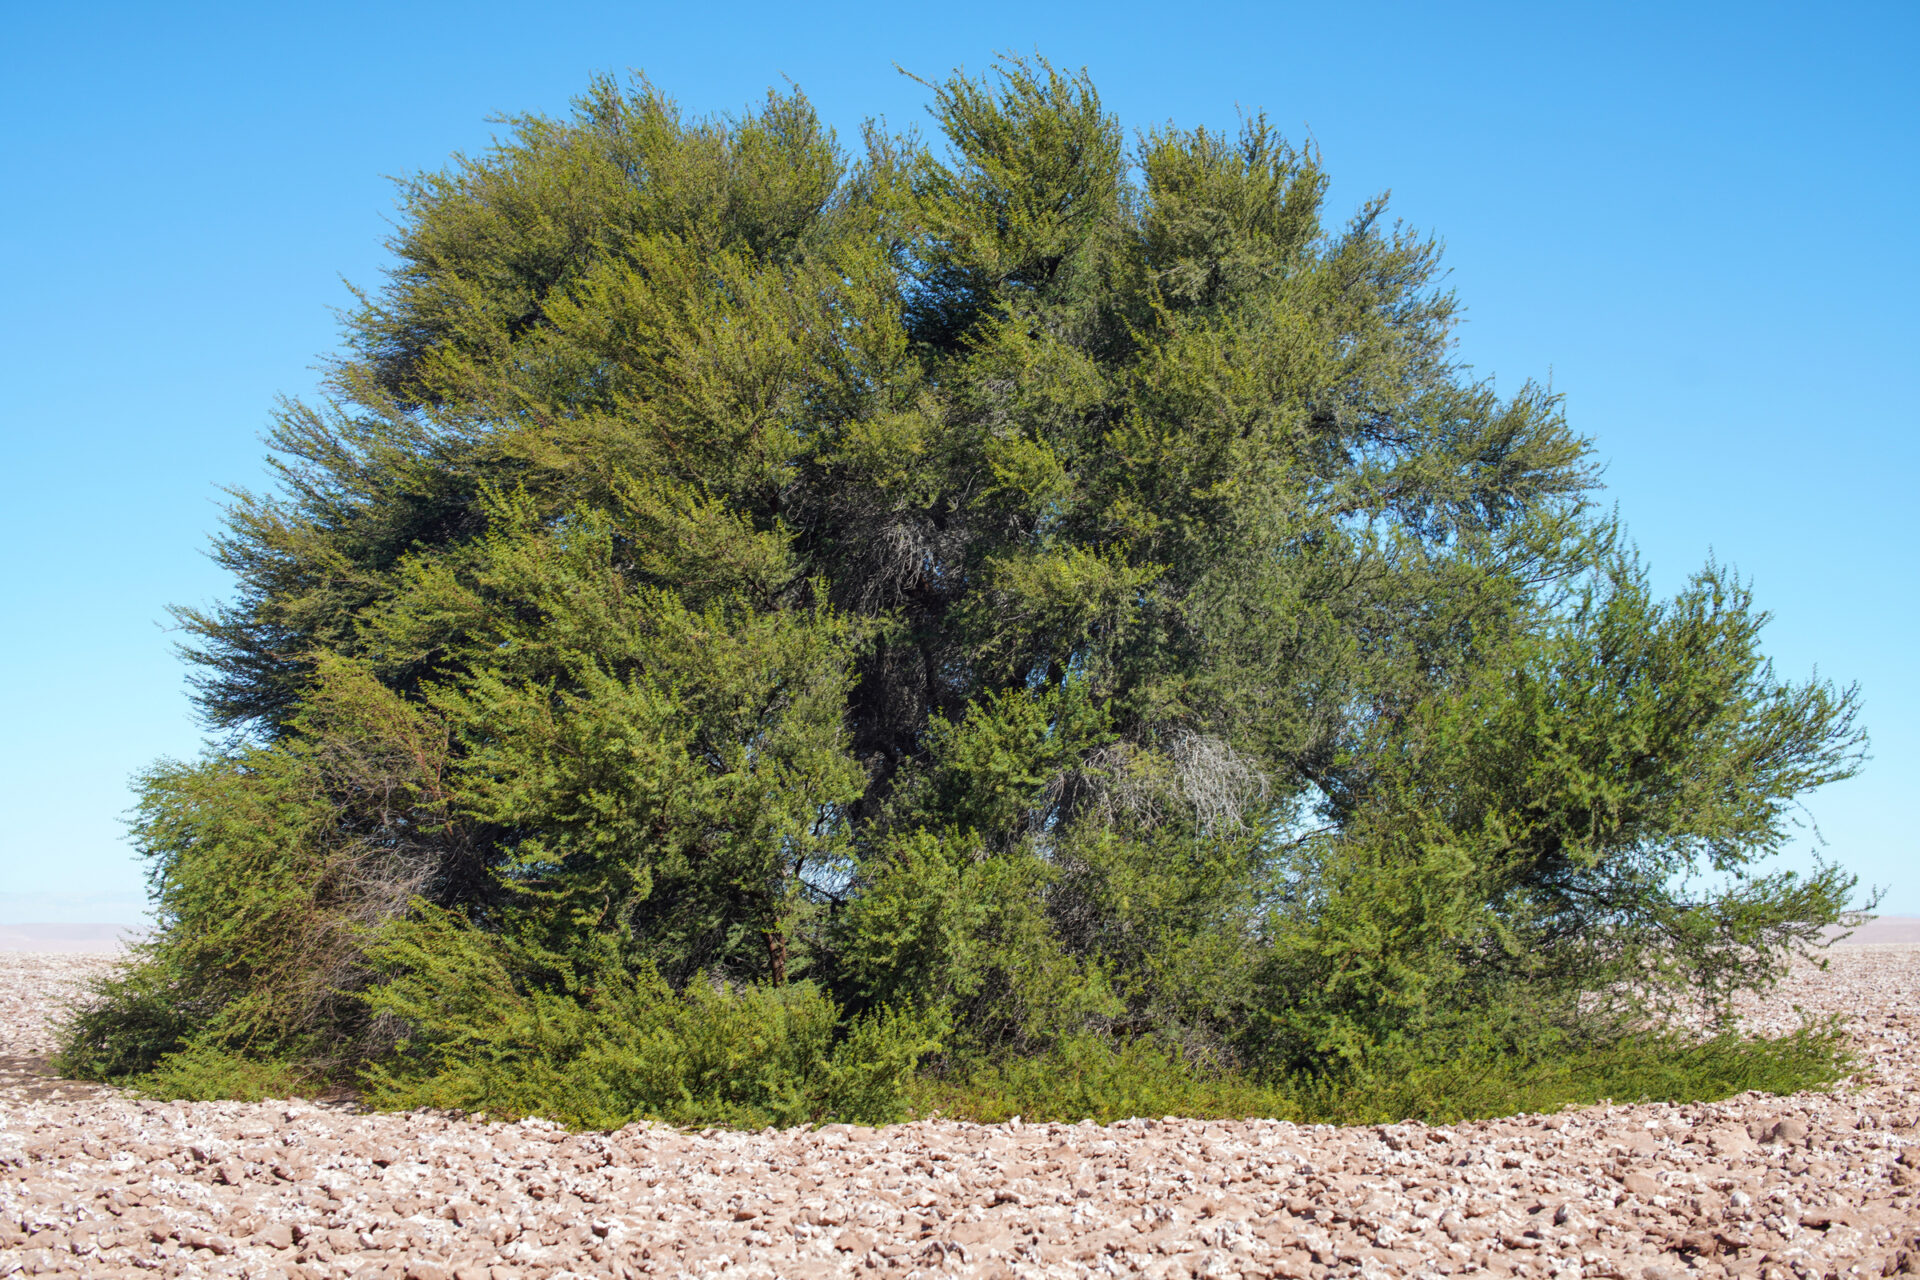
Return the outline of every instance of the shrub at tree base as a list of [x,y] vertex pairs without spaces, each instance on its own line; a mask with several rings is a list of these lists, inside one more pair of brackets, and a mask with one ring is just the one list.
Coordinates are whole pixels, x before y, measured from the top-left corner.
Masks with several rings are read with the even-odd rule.
[[181,613],[214,746],[145,775],[135,824],[162,930],[72,1023],[67,1069],[195,1093],[281,1076],[359,1085],[381,1106],[431,1104],[615,1125],[639,1116],[743,1126],[948,1109],[1069,1116],[1174,1111],[1380,1118],[1804,1083],[1841,1069],[1832,1040],[1647,1039],[1673,1013],[1717,1018],[1841,918],[1854,882],[1836,868],[1770,873],[1801,795],[1858,768],[1855,692],[1774,675],[1748,585],[1712,563],[1664,600],[1594,499],[1588,446],[1538,385],[1501,395],[1452,356],[1457,312],[1432,241],[1386,223],[1380,200],[1329,226],[1320,161],[1252,117],[1237,135],[1156,127],[1131,146],[1086,77],[1016,60],[930,86],[944,151],[873,124],[849,150],[794,91],[732,119],[690,119],[648,83],[595,82],[569,119],[519,118],[491,150],[405,182],[389,278],[351,313],[323,404],[286,404],[274,429],[273,492],[238,493],[215,553],[237,584],[225,606]]
[[310,1094],[317,1082],[312,1074],[289,1062],[258,1058],[213,1044],[195,1043],[161,1058],[153,1070],[123,1079],[125,1087],[135,1095],[166,1101],[237,1100],[255,1102],[271,1098],[294,1098]]
[[838,1036],[839,1009],[813,982],[729,989],[700,977],[676,993],[649,966],[628,972],[609,954],[595,962],[539,952],[481,935],[431,907],[390,929],[375,958],[396,974],[369,994],[374,1010],[402,1021],[414,1036],[369,1070],[370,1102],[385,1107],[429,1106],[547,1118],[596,1128],[617,1128],[643,1117],[687,1125],[784,1126],[842,1117],[883,1124],[908,1117],[907,1090],[917,1060],[938,1045],[939,1017],[881,1011],[858,1019]]
[[1398,1072],[1370,1075],[1330,1070],[1262,1081],[1245,1072],[1225,1073],[1196,1068],[1174,1051],[1155,1045],[1119,1045],[1091,1039],[1065,1044],[1043,1055],[978,1065],[963,1075],[918,1080],[914,1111],[982,1122],[1112,1120],[1169,1115],[1212,1119],[1262,1117],[1309,1124],[1453,1123],[1519,1113],[1552,1113],[1570,1105],[1721,1099],[1752,1090],[1783,1094],[1828,1084],[1854,1068],[1845,1035],[1828,1026],[1770,1039],[1728,1033],[1703,1039],[1675,1034],[1642,1034],[1580,1049],[1524,1053],[1505,1048],[1403,1064]]

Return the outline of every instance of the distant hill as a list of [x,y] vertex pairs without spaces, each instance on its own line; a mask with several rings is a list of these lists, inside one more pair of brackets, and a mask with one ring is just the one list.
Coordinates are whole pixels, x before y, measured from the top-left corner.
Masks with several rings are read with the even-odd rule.
[[1854,930],[1840,945],[1865,945],[1911,943],[1920,943],[1920,916],[1878,916]]
[[20,924],[0,924],[0,951],[25,952],[115,952],[144,934],[145,930],[117,923],[24,923]]

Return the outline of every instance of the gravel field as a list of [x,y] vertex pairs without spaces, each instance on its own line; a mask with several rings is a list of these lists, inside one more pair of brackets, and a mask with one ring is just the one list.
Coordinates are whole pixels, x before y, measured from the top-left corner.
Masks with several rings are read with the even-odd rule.
[[490,1124],[425,1114],[367,1115],[316,1103],[156,1104],[36,1075],[48,1013],[77,980],[111,962],[107,956],[1,955],[0,1274],[519,1278],[581,1276],[1015,1276],[1292,1277],[1478,1274],[1672,1280],[1696,1276],[1839,1277],[1920,1273],[1920,946],[1836,948],[1829,971],[1803,970],[1755,1017],[1776,1028],[1795,1025],[1794,1005],[1852,1016],[1866,1072],[1846,1090],[1781,1098],[1750,1094],[1714,1105],[1608,1107],[1441,1128],[1411,1124],[1349,1130],[1268,1122],[1129,1121],[1109,1126],[919,1123],[884,1129],[684,1133],[652,1125],[574,1136],[542,1123]]
[[0,1055],[43,1055],[51,1052],[54,1043],[50,1024],[67,998],[78,994],[86,979],[110,969],[116,958],[110,954],[38,954],[0,950]]

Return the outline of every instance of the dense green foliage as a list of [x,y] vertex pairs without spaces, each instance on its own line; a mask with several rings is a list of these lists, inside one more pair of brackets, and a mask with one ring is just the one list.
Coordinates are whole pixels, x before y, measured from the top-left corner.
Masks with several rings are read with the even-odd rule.
[[216,553],[238,585],[227,606],[183,614],[216,749],[146,775],[137,823],[165,933],[75,1026],[66,1061],[98,1075],[141,1071],[183,1044],[369,1081],[376,1097],[617,1121],[638,1114],[744,1123],[897,1114],[922,1079],[1020,1082],[1054,1062],[1244,1090],[1415,1079],[1439,1062],[1564,1063],[1569,1044],[1627,1045],[1650,1013],[1764,984],[1847,905],[1848,876],[1766,874],[1801,794],[1857,766],[1853,693],[1774,677],[1746,585],[1715,564],[1663,600],[1592,499],[1588,447],[1538,385],[1504,396],[1455,361],[1436,243],[1384,222],[1382,201],[1329,226],[1320,161],[1252,118],[1237,136],[1165,126],[1128,141],[1085,78],[1011,61],[993,77],[932,86],[944,152],[873,125],[849,154],[795,91],[731,120],[689,120],[649,84],[595,83],[570,119],[520,118],[493,150],[407,184],[390,279],[351,315],[324,405],[289,404],[274,429],[276,491],[238,496]]
[[1041,1055],[974,1064],[972,1069],[922,1078],[914,1109],[995,1124],[1010,1119],[1110,1122],[1130,1117],[1276,1118],[1311,1124],[1452,1123],[1518,1113],[1550,1113],[1572,1105],[1721,1099],[1751,1090],[1785,1094],[1833,1082],[1854,1068],[1842,1031],[1813,1025],[1774,1040],[1726,1033],[1708,1038],[1676,1033],[1630,1035],[1591,1045],[1551,1036],[1525,1046],[1462,1056],[1436,1056],[1386,1073],[1308,1072],[1257,1080],[1247,1071],[1197,1069],[1174,1049],[1137,1040],[1119,1045],[1085,1036],[1069,1040]]
[[135,1095],[161,1100],[215,1101],[220,1100],[258,1101],[301,1097],[312,1092],[319,1079],[295,1063],[280,1058],[262,1057],[208,1042],[193,1042],[162,1057],[153,1070],[120,1079],[120,1083]]
[[615,1129],[643,1115],[689,1125],[724,1124],[757,1129],[843,1114],[875,1122],[905,1119],[908,1111],[907,1085],[919,1057],[937,1047],[942,1026],[938,1013],[881,1012],[862,1017],[838,1037],[838,1009],[811,981],[733,989],[699,979],[675,993],[648,963],[629,971],[610,947],[591,957],[558,955],[476,932],[448,914],[429,907],[389,930],[373,956],[389,979],[371,990],[371,1007],[412,1029],[419,1042],[404,1041],[369,1073],[375,1105],[447,1107],[544,1115],[577,1124]]

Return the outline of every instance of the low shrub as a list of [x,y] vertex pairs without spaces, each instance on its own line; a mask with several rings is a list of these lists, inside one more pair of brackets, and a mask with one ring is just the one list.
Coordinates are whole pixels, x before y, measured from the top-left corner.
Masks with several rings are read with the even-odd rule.
[[270,1098],[289,1098],[308,1094],[317,1082],[294,1063],[280,1059],[252,1057],[214,1044],[194,1043],[162,1057],[151,1071],[127,1078],[123,1086],[136,1095],[163,1101],[198,1101],[231,1100],[255,1102]]
[[1809,1027],[1778,1038],[1722,1034],[1705,1040],[1677,1033],[1645,1034],[1549,1054],[1444,1057],[1417,1064],[1400,1073],[1297,1079],[1284,1089],[1302,1121],[1343,1124],[1390,1123],[1409,1119],[1445,1124],[1511,1114],[1548,1112],[1610,1100],[1620,1103],[1712,1101],[1750,1090],[1783,1094],[1832,1083],[1852,1070],[1843,1034],[1831,1027]]
[[124,963],[90,981],[65,1013],[59,1052],[53,1057],[53,1068],[66,1077],[88,1080],[120,1080],[154,1069],[161,1059],[182,1047],[192,1034],[194,1009],[190,1000],[183,999],[164,943],[144,943],[132,948]]
[[813,983],[731,986],[699,979],[677,993],[648,965],[628,969],[609,957],[564,958],[472,931],[451,914],[429,910],[393,930],[372,954],[388,978],[367,997],[376,1015],[395,1018],[411,1029],[391,1055],[370,1065],[365,1074],[368,1101],[380,1108],[431,1106],[509,1116],[536,1115],[572,1126],[613,1129],[637,1119],[750,1128],[834,1120],[887,1123],[908,1117],[913,1070],[946,1029],[942,1015],[880,1010],[843,1025],[838,1007]]
[[[1712,1100],[1751,1090],[1784,1094],[1833,1082],[1853,1068],[1843,1031],[1831,1021],[1778,1037],[1639,1033],[1583,1042],[1567,1030],[1516,1031],[1516,1022],[1480,1019],[1473,1028],[1316,1071],[1260,1072],[1193,1058],[1165,1039],[1080,1033],[1026,1053],[957,1051],[944,1004],[919,1013],[886,1006],[852,1019],[815,983],[731,984],[699,979],[676,992],[651,965],[625,963],[612,951],[566,956],[468,927],[458,915],[420,904],[412,919],[388,928],[370,953],[381,979],[364,998],[373,1019],[403,1038],[358,1077],[368,1103],[383,1109],[429,1106],[513,1117],[537,1115],[574,1127],[613,1129],[637,1119],[749,1128],[840,1121],[881,1124],[935,1114],[981,1122],[1111,1120],[1168,1114],[1200,1119],[1271,1117],[1306,1123],[1453,1122],[1596,1103]],[[120,1079],[138,1095],[171,1100],[258,1099],[299,1095],[327,1083],[315,1063],[186,1031],[161,966],[148,959],[102,980],[117,1012],[114,1037],[89,1035],[86,1005],[77,1009],[58,1068],[71,1075]]]
[[1070,1038],[1044,1054],[984,1060],[938,1073],[926,1072],[915,1082],[915,1110],[922,1115],[937,1114],[984,1123],[1000,1123],[1016,1116],[1035,1121],[1077,1121],[1088,1118],[1101,1123],[1137,1116],[1179,1115],[1196,1118],[1221,1118],[1273,1114],[1277,1096],[1245,1073],[1208,1070],[1185,1061],[1177,1049],[1150,1039],[1117,1042],[1091,1035]]
[[1521,1113],[1542,1113],[1601,1102],[1712,1101],[1750,1090],[1784,1094],[1832,1083],[1853,1069],[1843,1033],[1828,1023],[1775,1038],[1722,1034],[1705,1040],[1677,1034],[1645,1034],[1606,1044],[1550,1052],[1470,1053],[1399,1063],[1391,1070],[1309,1074],[1264,1081],[1249,1073],[1191,1065],[1175,1050],[1146,1040],[1119,1044],[1089,1036],[1068,1042],[1050,1053],[922,1077],[915,1086],[916,1110],[985,1123],[998,1123],[1017,1115],[1031,1121],[1114,1120],[1133,1116],[1206,1118],[1277,1118],[1301,1123],[1372,1124],[1412,1120],[1443,1124]]

